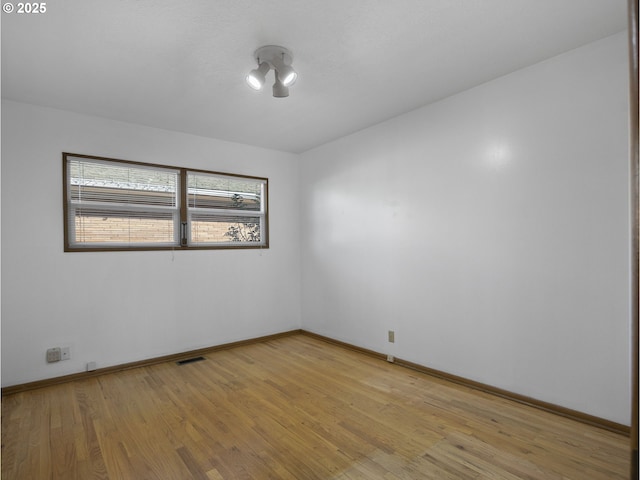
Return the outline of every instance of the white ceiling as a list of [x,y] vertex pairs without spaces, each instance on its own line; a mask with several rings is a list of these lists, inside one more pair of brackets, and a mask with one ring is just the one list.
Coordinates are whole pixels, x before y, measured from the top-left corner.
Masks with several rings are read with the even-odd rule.
[[[544,59],[626,29],[626,0],[53,0],[43,14],[2,13],[2,97],[150,126],[292,152],[301,152]],[[271,96],[272,73],[263,92],[250,91],[243,78],[254,67],[253,51],[264,44],[279,44],[292,50],[299,77],[288,98],[276,99]]]

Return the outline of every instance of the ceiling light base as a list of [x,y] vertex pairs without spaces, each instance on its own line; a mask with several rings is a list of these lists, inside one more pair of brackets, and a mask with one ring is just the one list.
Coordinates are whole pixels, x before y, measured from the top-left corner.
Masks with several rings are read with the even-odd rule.
[[[277,58],[281,59],[285,65],[291,65],[293,58],[291,51],[284,47],[273,45],[269,45],[258,48],[254,53],[254,57],[259,65],[261,62],[265,62],[272,63],[272,59]],[[275,66],[271,64],[272,68]]]

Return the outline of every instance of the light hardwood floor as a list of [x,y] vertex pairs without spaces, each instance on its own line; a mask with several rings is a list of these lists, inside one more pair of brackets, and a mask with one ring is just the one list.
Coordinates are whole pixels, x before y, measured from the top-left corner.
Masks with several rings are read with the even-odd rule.
[[303,335],[292,336],[212,353],[203,361],[180,366],[166,363],[6,396],[2,401],[2,479],[180,479],[531,479],[626,480],[629,467],[629,441],[626,437],[453,384]]

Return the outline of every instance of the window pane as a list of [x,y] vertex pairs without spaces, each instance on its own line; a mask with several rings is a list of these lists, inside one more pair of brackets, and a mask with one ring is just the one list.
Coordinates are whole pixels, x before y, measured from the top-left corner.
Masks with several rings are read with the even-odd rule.
[[96,209],[76,208],[73,217],[76,243],[85,244],[105,243],[110,244],[144,244],[173,243],[175,239],[175,223],[173,214],[169,212],[136,212],[112,210],[108,211]]
[[68,156],[66,162],[67,202],[69,245],[73,247],[83,247],[170,246],[178,244],[177,226],[179,219],[179,170],[168,168],[140,165],[126,162]]
[[146,205],[153,205],[171,207],[177,207],[177,198],[178,172],[156,168],[145,168],[140,166],[114,163],[107,163],[96,161],[88,161],[84,160],[69,160],[70,200],[75,203],[95,202]]
[[240,242],[261,242],[261,216],[254,216],[210,215],[205,214],[192,213],[191,218],[191,241],[194,243],[217,243]]
[[260,212],[262,208],[262,187],[263,181],[259,180],[246,179],[189,172],[188,177],[188,207],[193,208],[226,209],[246,210]]

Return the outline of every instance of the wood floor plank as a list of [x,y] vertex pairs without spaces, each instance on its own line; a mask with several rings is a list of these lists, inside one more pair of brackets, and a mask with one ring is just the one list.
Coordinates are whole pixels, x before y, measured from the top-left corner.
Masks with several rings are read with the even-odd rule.
[[622,480],[627,478],[629,447],[625,437],[407,369],[304,335],[294,335],[206,354],[206,360],[180,366],[170,362],[5,396],[2,402],[2,478],[8,480],[37,479],[177,479],[233,480],[238,479],[370,480],[433,479]]

